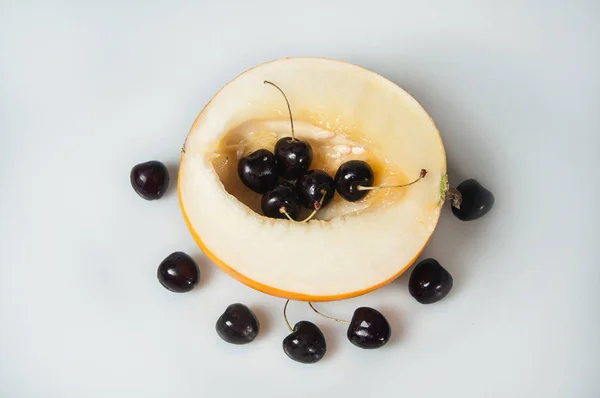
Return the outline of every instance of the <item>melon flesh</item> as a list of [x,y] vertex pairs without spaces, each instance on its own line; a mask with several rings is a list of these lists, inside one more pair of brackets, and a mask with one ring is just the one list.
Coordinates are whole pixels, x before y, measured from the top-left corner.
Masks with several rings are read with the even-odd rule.
[[[188,135],[182,152],[179,176],[179,196],[184,217],[194,237],[204,252],[224,270],[250,286],[272,295],[299,300],[324,301],[352,297],[371,291],[394,279],[416,259],[434,230],[440,214],[446,167],[445,151],[438,131],[430,117],[413,98],[393,83],[374,73],[344,62],[313,58],[287,58],[266,63],[247,71],[225,86],[201,112]],[[244,187],[236,172],[238,158],[261,147],[273,151],[276,139],[290,135],[289,115],[285,101],[279,92],[264,82],[273,81],[286,93],[291,105],[297,138],[309,141],[313,147],[314,159],[311,168],[323,169],[332,176],[343,161],[354,159],[366,160],[374,170],[376,184],[406,183],[416,178],[422,168],[428,171],[426,178],[407,188],[372,191],[361,201],[350,203],[338,196],[310,222],[302,224],[261,216],[260,196]]]

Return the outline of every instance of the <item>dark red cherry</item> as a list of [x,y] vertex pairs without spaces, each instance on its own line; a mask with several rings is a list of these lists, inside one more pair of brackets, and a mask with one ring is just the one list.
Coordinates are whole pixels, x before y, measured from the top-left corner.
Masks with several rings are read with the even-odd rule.
[[382,347],[389,341],[391,333],[391,328],[386,318],[378,311],[369,307],[360,307],[355,310],[347,331],[347,339],[353,344],[364,349],[374,349]]
[[261,200],[261,208],[265,216],[272,218],[278,218],[287,219],[286,215],[281,211],[282,207],[292,219],[297,220],[300,214],[300,204],[293,185],[287,182],[285,182],[264,194]]
[[159,281],[163,287],[173,292],[181,293],[190,291],[198,284],[200,277],[200,271],[195,261],[188,255],[182,252],[174,252],[165,258],[160,264],[158,268],[157,275]]
[[469,179],[462,182],[456,189],[462,194],[462,202],[459,210],[452,205],[452,212],[457,218],[463,221],[471,221],[482,217],[488,213],[494,205],[495,199],[492,193],[481,185],[476,179]]
[[361,186],[368,187],[372,186],[374,179],[373,172],[370,166],[365,162],[361,160],[351,160],[342,164],[338,169],[334,178],[336,190],[345,200],[352,202],[362,199],[370,191],[366,190],[359,190],[358,187]]
[[453,279],[449,272],[440,265],[439,262],[432,258],[428,258],[423,260],[417,264],[411,273],[409,280],[409,292],[420,304],[429,304],[434,303],[444,298],[449,293],[453,286]]
[[228,305],[223,314],[218,319],[215,326],[218,335],[225,341],[232,344],[240,345],[252,342],[257,336],[259,332],[259,322],[252,310],[243,304],[239,303]]
[[296,186],[296,191],[301,205],[309,209],[314,210],[315,208],[315,203],[319,203],[323,199],[322,207],[323,207],[330,203],[335,194],[334,181],[328,174],[320,170],[311,170],[298,179]]
[[283,350],[289,358],[297,362],[305,364],[312,364],[321,360],[326,353],[327,347],[325,338],[320,329],[314,323],[307,321],[301,321],[296,323],[291,334],[285,337],[282,343]]
[[257,193],[263,194],[272,189],[277,185],[278,179],[275,156],[269,151],[265,149],[259,149],[246,156],[241,158],[238,163],[238,176],[246,187]]
[[307,142],[291,138],[293,137],[284,137],[277,141],[274,152],[276,160],[279,175],[285,179],[290,180],[295,180],[301,177],[309,168],[313,158],[313,153],[311,145]]
[[153,200],[160,199],[164,194],[166,192],[169,185],[169,173],[166,166],[160,161],[153,160],[135,165],[130,172],[130,182],[135,192],[141,197],[147,200]]

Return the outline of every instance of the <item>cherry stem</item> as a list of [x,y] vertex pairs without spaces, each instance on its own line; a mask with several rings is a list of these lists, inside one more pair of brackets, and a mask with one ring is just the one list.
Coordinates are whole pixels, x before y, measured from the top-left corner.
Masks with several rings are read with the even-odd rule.
[[293,329],[288,320],[287,315],[286,313],[288,304],[290,300],[288,299],[285,304],[283,310],[283,316],[288,328],[290,332],[293,332]]
[[416,183],[422,179],[426,176],[427,172],[425,169],[422,169],[418,178],[411,182],[406,184],[396,185],[384,185],[371,187],[367,187],[359,185],[357,188],[359,191],[372,190],[395,188],[407,187]]
[[297,221],[292,218],[287,211],[283,205],[280,209],[279,208],[280,213],[285,215],[290,221],[297,223],[306,223],[311,220],[322,207],[323,202],[324,202],[326,190],[321,190],[322,197],[320,201],[318,202],[315,201],[314,205],[315,209],[313,211],[308,217],[301,221]]
[[265,84],[269,84],[273,86],[280,91],[284,98],[287,104],[288,109],[290,118],[291,127],[292,141],[296,141],[295,137],[293,120],[291,108],[288,100],[287,97],[281,88],[275,84],[269,81],[265,80],[264,82]]
[[308,302],[308,304],[314,312],[315,312],[325,318],[338,322],[347,324],[351,324],[350,323],[349,321],[340,319],[326,315],[317,310],[311,302]]
[[462,194],[457,189],[453,188],[448,188],[445,194],[445,200],[451,200],[452,202],[452,206],[456,208],[456,209],[460,209],[462,202]]

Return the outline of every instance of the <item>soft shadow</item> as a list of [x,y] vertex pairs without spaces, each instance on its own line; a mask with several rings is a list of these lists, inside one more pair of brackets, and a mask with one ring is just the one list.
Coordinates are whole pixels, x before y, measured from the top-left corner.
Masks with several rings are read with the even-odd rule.
[[469,230],[461,230],[460,221],[454,219],[448,202],[444,207],[442,216],[434,233],[429,242],[421,254],[416,260],[402,275],[392,282],[394,285],[399,286],[408,293],[410,276],[417,264],[428,258],[434,258],[452,275],[454,282],[452,290],[449,296],[454,294],[461,289],[469,273],[468,267],[473,266],[466,260],[465,251],[468,250],[472,239],[470,234],[479,235],[475,230],[479,228],[469,228]]
[[274,323],[273,315],[266,309],[259,305],[253,305],[249,307],[254,313],[258,320],[259,324],[259,333],[255,340],[261,340],[267,338],[269,334],[272,329],[273,321]]
[[179,168],[179,162],[166,162],[165,165],[167,168],[169,175],[169,180],[170,178],[169,185],[167,191],[163,197],[168,198],[177,194],[177,184]]
[[340,346],[340,341],[346,340],[346,328],[343,327],[344,325],[335,324],[334,321],[330,321],[325,319],[316,323],[324,335],[326,340],[327,350],[325,355],[322,361],[335,360],[338,351]]
[[199,288],[209,283],[214,275],[216,266],[205,256],[201,253],[195,253],[190,255],[198,265],[200,271],[200,275]]
[[396,346],[402,344],[403,339],[405,336],[405,328],[404,323],[397,308],[385,306],[377,309],[379,311],[384,315],[390,325],[391,331],[391,335],[389,340],[386,346]]
[[[502,164],[501,152],[491,147],[481,132],[486,130],[489,118],[472,116],[467,102],[459,101],[461,94],[442,86],[438,89],[427,81],[427,71],[422,71],[406,65],[401,73],[392,68],[388,61],[375,58],[368,61],[367,65],[396,83],[409,92],[426,110],[434,120],[444,142],[447,158],[447,169],[450,185],[454,187],[469,178],[475,178],[494,193],[496,200],[495,208],[482,219],[466,222],[460,221],[453,215],[450,203],[445,203],[436,229],[429,242],[421,254],[409,268],[392,283],[407,290],[410,276],[416,264],[429,257],[434,258],[453,276],[454,286],[448,298],[462,290],[472,275],[477,273],[473,270],[481,265],[469,260],[469,251],[478,250],[491,233],[498,208],[502,205],[497,194],[499,190],[497,174],[509,172]],[[485,48],[475,48],[480,55],[479,64],[487,66],[488,75],[475,75],[471,79],[478,79],[483,91],[492,90],[498,85],[515,84],[504,81],[504,73],[497,72],[500,65],[495,63],[498,55]],[[443,52],[437,54],[450,60],[465,57],[464,53]],[[511,98],[505,98],[506,110],[510,108]],[[417,59],[422,56],[421,50],[415,49]],[[519,66],[510,64],[501,66],[515,68]]]

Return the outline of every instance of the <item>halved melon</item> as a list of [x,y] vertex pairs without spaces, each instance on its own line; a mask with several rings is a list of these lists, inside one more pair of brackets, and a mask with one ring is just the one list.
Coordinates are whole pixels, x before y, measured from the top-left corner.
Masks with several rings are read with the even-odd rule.
[[[274,296],[305,301],[328,301],[353,297],[375,290],[396,278],[415,261],[428,241],[438,222],[446,186],[446,156],[441,138],[431,118],[415,99],[396,85],[377,74],[349,63],[321,58],[285,58],[263,64],[246,71],[222,88],[198,116],[187,137],[182,152],[178,184],[180,205],[187,224],[198,245],[212,261],[232,276],[251,287]],[[275,83],[286,93],[291,105],[297,138],[308,141],[313,147],[314,158],[311,169],[323,169],[333,177],[341,162],[352,159],[365,159],[374,169],[375,184],[405,183],[416,178],[422,168],[427,170],[427,177],[410,187],[372,191],[361,201],[349,203],[338,195],[308,223],[295,223],[288,220],[267,218],[260,213],[260,196],[244,187],[237,174],[238,159],[256,149],[265,148],[272,152],[277,139],[291,134],[287,105],[280,92],[265,83],[265,79]]]

